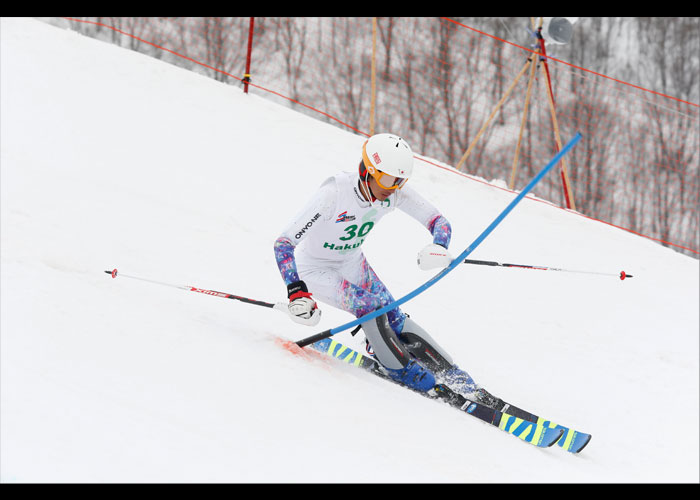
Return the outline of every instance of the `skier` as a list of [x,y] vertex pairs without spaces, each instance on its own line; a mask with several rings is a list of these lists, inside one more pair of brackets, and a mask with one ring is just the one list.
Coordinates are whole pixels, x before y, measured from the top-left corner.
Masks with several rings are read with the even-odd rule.
[[[361,249],[362,244],[382,217],[397,208],[409,215],[426,227],[434,240],[419,252],[418,261],[421,270],[447,266],[453,260],[448,250],[451,237],[451,226],[439,210],[406,184],[413,171],[413,153],[406,141],[396,135],[383,133],[371,136],[363,145],[358,173],[342,172],[325,180],[315,194],[275,241],[274,252],[278,267],[288,291],[290,317],[298,323],[314,326],[320,321],[321,312],[315,299],[353,314],[359,318],[394,301],[393,297],[367,261]],[[367,349],[384,368],[392,378],[420,391],[428,391],[436,385],[436,375],[458,392],[470,393],[478,389],[471,377],[456,366],[450,357],[423,328],[397,307],[361,325],[366,337]]]

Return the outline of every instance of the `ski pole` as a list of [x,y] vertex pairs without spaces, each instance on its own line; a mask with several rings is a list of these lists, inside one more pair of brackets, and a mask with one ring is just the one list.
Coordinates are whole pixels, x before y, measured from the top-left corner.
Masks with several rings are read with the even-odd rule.
[[619,274],[589,271],[573,270],[568,269],[540,266],[517,264],[501,263],[493,261],[489,261],[465,259],[463,263],[470,264],[492,266],[541,270],[557,271],[575,273],[592,274],[606,276],[613,276],[618,277],[622,280],[633,277],[633,275],[629,274],[622,270]]
[[550,161],[507,206],[473,242],[445,268],[429,280],[411,292],[389,304],[343,325],[329,329],[296,342],[299,347],[304,347],[375,318],[399,306],[423,292],[436,283],[454,269],[472,252],[477,248],[515,207],[582,137],[578,132]]
[[153,280],[121,273],[118,273],[116,268],[111,271],[106,270],[105,273],[110,274],[114,279],[118,276],[134,279],[185,290],[202,293],[207,295],[236,300],[246,303],[274,309],[284,313],[288,315],[288,308],[287,304],[281,302],[275,303],[271,303],[239,296],[229,293],[205,289],[193,286],[183,285],[176,285]]

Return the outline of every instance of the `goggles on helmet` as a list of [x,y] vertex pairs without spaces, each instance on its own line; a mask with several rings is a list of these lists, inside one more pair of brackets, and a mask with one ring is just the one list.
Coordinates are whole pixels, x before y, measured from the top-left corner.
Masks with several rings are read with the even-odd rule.
[[408,179],[394,176],[384,173],[373,166],[366,156],[366,154],[363,149],[363,158],[362,162],[365,169],[375,180],[380,187],[387,190],[393,190],[400,189],[404,186]]

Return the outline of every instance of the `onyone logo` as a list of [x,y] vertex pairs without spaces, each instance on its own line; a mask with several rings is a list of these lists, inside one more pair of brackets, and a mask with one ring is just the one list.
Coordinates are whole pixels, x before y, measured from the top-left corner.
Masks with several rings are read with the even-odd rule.
[[304,234],[313,224],[316,221],[321,217],[321,213],[317,213],[316,215],[311,218],[311,220],[306,223],[298,233],[296,233],[295,237],[296,239],[300,239]]
[[372,154],[372,157],[374,161],[375,165],[377,165],[382,162],[377,152],[376,152]]

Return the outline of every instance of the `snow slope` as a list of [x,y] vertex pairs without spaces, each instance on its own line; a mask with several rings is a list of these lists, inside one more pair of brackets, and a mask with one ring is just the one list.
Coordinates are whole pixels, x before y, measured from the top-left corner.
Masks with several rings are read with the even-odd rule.
[[[478,421],[336,361],[295,355],[280,347],[279,339],[299,339],[354,319],[326,306],[321,324],[313,329],[295,324],[274,310],[104,274],[106,268],[170,283],[198,286],[273,302],[287,297],[273,258],[272,244],[282,227],[324,178],[340,170],[354,170],[363,138],[262,99],[163,62],[30,19],[1,19],[1,351],[1,480],[10,482],[699,482],[698,261],[626,232],[526,198],[470,257],[474,258],[635,275],[627,280],[592,275],[462,266],[402,308],[443,344],[460,364],[493,393],[534,412],[593,434],[593,440],[581,455],[533,447]],[[516,195],[420,161],[412,184],[442,209],[453,225],[453,254],[467,247]],[[364,246],[365,254],[398,299],[433,276],[416,268],[415,255],[431,238],[415,221],[398,212],[386,218]],[[359,340],[344,332],[336,338],[358,346]]]

